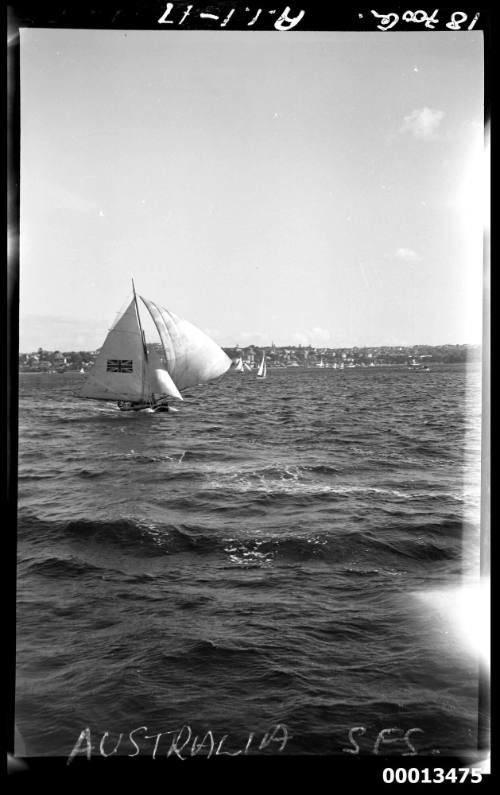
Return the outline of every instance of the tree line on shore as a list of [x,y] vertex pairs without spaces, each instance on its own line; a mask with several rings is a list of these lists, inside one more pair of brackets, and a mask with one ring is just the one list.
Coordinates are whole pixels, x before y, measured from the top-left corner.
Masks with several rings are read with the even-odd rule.
[[[240,359],[254,364],[265,353],[269,364],[279,366],[297,365],[302,366],[314,366],[322,361],[326,365],[344,362],[353,365],[389,365],[406,364],[409,359],[421,359],[430,363],[459,363],[469,361],[481,361],[481,346],[467,344],[432,346],[426,345],[335,348],[304,346],[273,346],[250,345],[243,347],[224,347],[225,351],[232,360]],[[44,372],[87,371],[93,364],[98,351],[50,351],[39,348],[35,352],[19,354],[19,367],[21,371]],[[153,343],[153,347],[160,349],[159,345]]]

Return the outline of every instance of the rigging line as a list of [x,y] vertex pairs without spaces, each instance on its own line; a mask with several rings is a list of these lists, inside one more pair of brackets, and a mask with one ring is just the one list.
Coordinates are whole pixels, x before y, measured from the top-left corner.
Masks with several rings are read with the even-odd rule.
[[134,281],[132,277],[133,294],[136,310],[139,325],[141,336],[145,357],[147,362],[148,356],[147,348],[146,346],[144,330],[143,330],[140,316],[137,298],[135,288]]
[[141,321],[138,304],[134,281],[132,277],[133,293],[136,311],[141,337],[144,354],[144,359],[142,371],[142,391],[144,397],[146,381],[146,376],[148,365],[148,352],[147,350],[145,336]]

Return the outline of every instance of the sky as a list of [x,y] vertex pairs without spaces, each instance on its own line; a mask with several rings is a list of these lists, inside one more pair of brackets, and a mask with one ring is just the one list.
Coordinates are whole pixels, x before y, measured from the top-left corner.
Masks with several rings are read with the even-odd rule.
[[132,276],[138,292],[206,330],[220,345],[312,345],[321,347],[480,343],[481,337],[483,250],[483,41],[481,31],[416,33],[173,31],[133,31],[22,29],[21,34],[21,149],[20,350],[92,350],[100,346],[118,311],[130,301]]

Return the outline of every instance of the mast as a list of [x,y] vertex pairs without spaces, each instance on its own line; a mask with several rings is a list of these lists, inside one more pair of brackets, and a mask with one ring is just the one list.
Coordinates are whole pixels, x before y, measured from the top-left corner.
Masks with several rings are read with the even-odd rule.
[[146,345],[145,335],[143,330],[140,316],[138,303],[136,294],[134,281],[132,277],[133,295],[134,299],[142,343],[144,353],[143,374],[143,392],[145,391],[145,387],[146,375],[148,368],[148,353]]

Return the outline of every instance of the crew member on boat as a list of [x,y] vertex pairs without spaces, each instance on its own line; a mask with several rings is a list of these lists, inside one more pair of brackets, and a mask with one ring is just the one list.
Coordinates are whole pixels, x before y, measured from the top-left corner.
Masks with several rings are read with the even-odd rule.
[[171,409],[169,409],[169,405],[166,397],[160,397],[156,402],[155,407],[154,407],[156,412],[167,412]]
[[121,411],[138,411],[146,409],[152,409],[156,412],[169,412],[169,405],[167,400],[165,397],[161,397],[153,403],[141,402],[125,401],[121,400],[116,403]]

